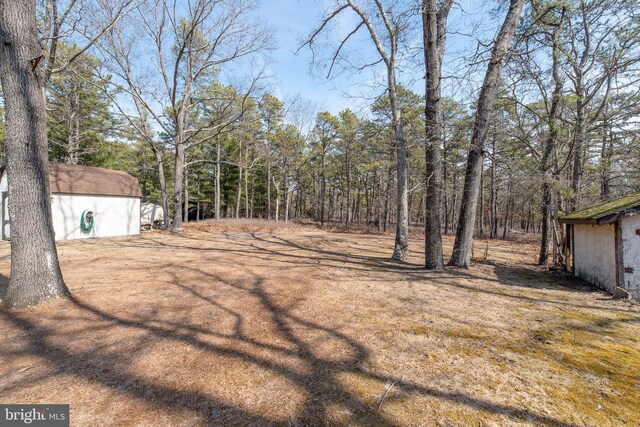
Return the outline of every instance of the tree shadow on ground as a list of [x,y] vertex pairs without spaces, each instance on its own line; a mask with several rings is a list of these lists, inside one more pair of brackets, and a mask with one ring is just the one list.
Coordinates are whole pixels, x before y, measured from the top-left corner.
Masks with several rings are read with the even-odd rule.
[[[218,241],[221,236],[226,240],[233,240],[233,254],[264,260],[266,265],[270,265],[276,256],[277,261],[296,266],[304,266],[329,265],[333,268],[369,273],[373,270],[384,271],[395,271],[405,280],[416,282],[435,279],[441,284],[512,299],[530,302],[548,303],[554,305],[612,311],[625,311],[611,307],[605,308],[592,305],[577,305],[566,299],[556,300],[537,292],[531,293],[526,291],[562,290],[580,293],[591,292],[600,292],[605,300],[611,300],[610,296],[587,283],[568,274],[540,271],[537,266],[531,265],[527,267],[490,261],[474,260],[474,264],[492,266],[496,277],[479,276],[474,268],[468,269],[449,267],[443,272],[427,271],[422,264],[407,262],[396,262],[385,256],[355,254],[336,245],[336,241],[328,236],[314,236],[315,245],[305,245],[284,236],[280,233],[268,232],[227,232],[217,233],[202,231],[197,236],[184,233],[175,236],[180,240],[202,242],[202,236],[207,236],[210,241]],[[170,242],[147,235],[144,240],[133,241],[127,240],[112,242],[116,245],[135,248],[162,248],[176,250],[187,250],[206,253],[217,252],[221,253],[226,252],[226,248],[207,247]],[[506,286],[504,290],[492,289],[461,284],[459,279],[480,280]],[[324,249],[324,245],[335,249]],[[508,288],[514,288],[515,292],[510,292]],[[273,246],[282,248],[276,250]]]
[[[292,425],[311,425],[334,424],[338,421],[330,417],[330,408],[338,406],[345,409],[346,416],[339,423],[384,426],[398,425],[387,414],[349,389],[337,377],[346,374],[383,384],[393,384],[398,391],[406,395],[420,395],[452,402],[473,409],[539,425],[571,426],[555,418],[526,409],[493,402],[458,391],[441,390],[398,378],[371,372],[365,367],[372,354],[367,346],[334,328],[300,317],[289,307],[278,302],[267,286],[263,277],[256,276],[245,282],[235,281],[185,265],[167,265],[164,270],[173,272],[172,286],[203,304],[208,304],[225,313],[234,323],[231,333],[222,333],[214,327],[191,321],[165,320],[149,315],[125,315],[115,309],[107,310],[89,302],[70,296],[70,308],[80,320],[90,323],[84,331],[42,321],[49,313],[41,311],[36,321],[30,311],[1,311],[0,316],[20,331],[24,339],[21,349],[11,354],[38,357],[49,367],[49,373],[40,379],[64,374],[111,389],[115,392],[160,408],[167,408],[196,417],[202,424],[219,425],[267,425],[282,424],[283,420],[274,419],[218,397],[213,393],[162,384],[138,373],[131,365],[154,341],[168,341],[199,350],[206,355],[240,361],[285,379],[307,396],[303,406],[286,423]],[[72,335],[95,333],[95,328],[134,333],[127,354],[99,346],[76,346],[65,344]],[[180,278],[185,273],[196,275],[212,290],[225,286],[255,304],[244,309],[230,308],[229,304],[206,295],[194,285],[183,282]],[[253,338],[248,322],[258,309],[276,336],[269,340]],[[317,336],[323,336],[340,342],[343,357],[328,357],[317,352]],[[13,389],[30,386],[39,378],[25,380],[0,386],[0,392],[5,393]],[[308,368],[302,373],[285,362],[287,358],[293,358]]]
[[9,279],[4,276],[0,276],[0,301],[4,300],[4,298],[7,292],[9,283]]

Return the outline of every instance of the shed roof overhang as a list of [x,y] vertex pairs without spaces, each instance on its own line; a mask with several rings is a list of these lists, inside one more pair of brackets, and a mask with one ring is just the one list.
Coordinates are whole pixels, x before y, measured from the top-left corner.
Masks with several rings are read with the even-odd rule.
[[[134,177],[123,171],[79,165],[49,162],[49,170],[50,190],[51,194],[81,195],[127,197],[141,198],[142,195],[138,180]],[[0,175],[2,175],[5,169],[5,165],[0,166]]]
[[636,193],[618,199],[605,202],[573,213],[560,216],[558,222],[569,224],[581,224],[604,225],[614,223],[623,218],[640,214],[640,193]]

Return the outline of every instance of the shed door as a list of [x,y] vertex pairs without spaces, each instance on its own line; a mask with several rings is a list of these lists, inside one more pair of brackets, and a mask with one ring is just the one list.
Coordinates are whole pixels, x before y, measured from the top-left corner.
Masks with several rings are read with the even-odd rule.
[[2,192],[2,207],[1,205],[2,213],[2,240],[10,240],[10,224],[8,210],[8,192],[4,191],[6,192]]
[[624,280],[624,286],[635,298],[640,298],[640,214],[632,217],[623,219],[622,224],[623,258]]

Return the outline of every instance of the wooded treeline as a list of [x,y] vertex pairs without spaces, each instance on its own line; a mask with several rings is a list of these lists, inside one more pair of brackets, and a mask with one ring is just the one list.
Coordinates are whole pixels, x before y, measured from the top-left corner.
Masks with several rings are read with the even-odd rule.
[[[303,95],[284,100],[273,95],[263,65],[273,44],[273,31],[256,16],[256,3],[244,0],[192,0],[186,8],[173,1],[112,0],[91,6],[91,19],[74,1],[38,0],[36,10],[38,33],[46,54],[32,68],[41,73],[46,95],[49,160],[125,170],[139,179],[145,199],[163,205],[173,230],[180,231],[183,222],[211,218],[262,218],[283,221],[307,219],[349,227],[366,225],[381,231],[396,230],[394,258],[405,259],[408,253],[407,227],[427,229],[427,268],[443,269],[440,234],[457,232],[452,264],[469,267],[471,234],[492,238],[508,237],[513,232],[542,233],[539,263],[546,264],[552,245],[561,245],[562,233],[554,219],[557,211],[569,211],[640,189],[640,95],[638,83],[640,23],[637,0],[546,0],[497,2],[493,12],[502,25],[490,34],[478,35],[478,51],[464,69],[451,67],[446,52],[447,17],[465,13],[451,0],[396,1],[368,0],[336,0],[300,47],[313,49],[315,61],[333,73],[379,67],[385,78],[367,109],[321,112]],[[403,75],[404,68],[415,67],[426,75],[424,96]],[[351,13],[353,27],[319,42],[341,15]],[[358,37],[371,44],[373,56],[353,55],[348,46]],[[463,85],[465,81],[482,83],[470,98],[450,89],[450,85]]]

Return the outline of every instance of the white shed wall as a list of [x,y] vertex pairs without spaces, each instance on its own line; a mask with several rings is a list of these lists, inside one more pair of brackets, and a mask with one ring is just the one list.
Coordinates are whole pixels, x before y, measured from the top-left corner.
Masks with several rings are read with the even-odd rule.
[[636,234],[636,230],[640,228],[640,215],[624,218],[621,222],[622,230],[623,252],[623,267],[629,267],[633,269],[633,273],[624,273],[624,286],[630,293],[633,297],[640,298],[640,236]]
[[574,224],[574,274],[590,283],[591,283],[612,293],[615,292],[616,284],[615,234],[614,228],[614,224],[602,225]]
[[[135,197],[103,196],[77,195],[52,194],[52,216],[56,240],[66,240],[95,237],[101,237],[135,235],[140,233],[140,199]],[[80,228],[81,215],[84,210],[92,210],[94,214],[94,228],[91,232],[85,233]],[[8,189],[5,170],[0,180],[0,195]],[[8,212],[5,205],[5,210],[0,209],[0,227]],[[6,237],[10,238],[8,224],[6,228]]]
[[[97,237],[136,235],[140,233],[140,199],[131,197],[75,195],[54,194],[52,198],[52,215],[56,240],[64,240]],[[94,212],[94,228],[89,232],[83,232],[80,227],[81,215],[84,210],[90,210]]]
[[146,202],[141,204],[141,220],[143,224],[150,224],[157,220],[163,221],[164,215],[162,206],[155,204]]

